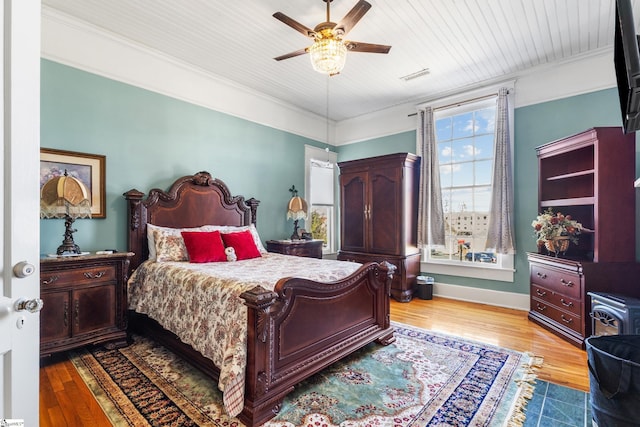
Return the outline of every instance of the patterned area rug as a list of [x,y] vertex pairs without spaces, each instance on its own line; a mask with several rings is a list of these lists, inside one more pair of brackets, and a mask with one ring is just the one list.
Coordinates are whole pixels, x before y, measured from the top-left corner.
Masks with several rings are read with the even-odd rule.
[[[386,347],[373,343],[307,380],[285,399],[281,412],[265,426],[271,427],[290,426],[517,426],[524,422],[524,408],[533,391],[533,366],[542,362],[537,358],[510,350],[394,323],[396,342]],[[118,350],[95,348],[71,353],[70,359],[115,426],[242,426],[238,419],[230,419],[223,413],[221,396],[214,382],[168,350],[147,338],[135,337],[134,344]]]

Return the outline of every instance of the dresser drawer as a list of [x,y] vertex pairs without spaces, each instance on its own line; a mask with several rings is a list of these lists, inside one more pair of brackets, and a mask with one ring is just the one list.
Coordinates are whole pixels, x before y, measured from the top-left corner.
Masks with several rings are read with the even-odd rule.
[[40,280],[42,288],[52,288],[71,285],[98,283],[112,282],[116,280],[116,269],[114,265],[102,265],[100,266],[86,267],[74,269],[45,272],[41,272]]
[[582,335],[584,333],[583,328],[583,319],[574,313],[568,312],[555,307],[542,300],[532,297],[531,302],[531,311],[536,312],[554,322],[561,327],[570,329]]
[[557,307],[574,314],[580,317],[582,303],[580,299],[576,299],[556,292],[537,285],[538,284],[531,284],[531,296],[538,300]]
[[530,273],[531,271],[531,284],[535,284],[555,292],[568,296],[577,300],[582,300],[582,292],[581,288],[580,277],[578,274],[571,272],[567,272],[545,267],[540,265],[531,264]]

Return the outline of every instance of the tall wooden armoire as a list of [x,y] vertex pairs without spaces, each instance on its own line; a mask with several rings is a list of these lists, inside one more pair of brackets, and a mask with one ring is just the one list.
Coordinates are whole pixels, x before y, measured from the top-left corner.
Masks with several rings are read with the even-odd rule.
[[420,252],[417,245],[417,227],[418,195],[420,168],[420,157],[407,153],[394,154],[337,163],[340,167],[341,211],[341,248],[337,259],[364,263],[387,261],[397,267],[391,287],[391,294],[397,300],[403,302],[410,301],[416,286],[416,279],[420,269]]

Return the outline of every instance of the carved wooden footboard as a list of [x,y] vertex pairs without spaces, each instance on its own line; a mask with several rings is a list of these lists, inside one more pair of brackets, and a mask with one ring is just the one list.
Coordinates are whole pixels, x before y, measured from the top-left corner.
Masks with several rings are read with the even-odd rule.
[[371,262],[344,280],[328,284],[293,278],[283,279],[278,282],[275,292],[270,292],[258,287],[242,295],[249,309],[249,324],[247,378],[244,410],[239,418],[246,424],[254,425],[263,423],[278,412],[284,396],[292,390],[296,384],[374,340],[386,345],[394,341],[389,315],[389,293],[394,267],[390,264],[380,265]]

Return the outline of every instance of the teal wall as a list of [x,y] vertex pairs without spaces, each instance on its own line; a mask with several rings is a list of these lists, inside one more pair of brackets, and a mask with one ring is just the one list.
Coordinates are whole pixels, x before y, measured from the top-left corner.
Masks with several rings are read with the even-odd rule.
[[[145,192],[152,188],[167,189],[175,178],[205,170],[228,184],[232,194],[260,199],[257,226],[262,239],[284,238],[292,234],[292,222],[286,220],[286,206],[290,196],[288,189],[293,185],[304,190],[304,144],[325,146],[315,141],[244,120],[46,60],[41,61],[41,147],[106,155],[106,219],[81,219],[76,221],[74,239],[84,252],[109,248],[126,250],[126,205],[123,193],[133,188]],[[41,220],[41,253],[53,253],[63,240],[64,220]]]
[[[515,283],[432,274],[438,282],[525,294],[529,294],[529,273],[526,252],[537,250],[531,227],[531,222],[537,214],[538,175],[535,148],[542,144],[598,126],[621,126],[617,93],[614,88],[591,93],[515,109],[514,125],[515,215],[517,253],[515,261]],[[340,160],[386,154],[402,151],[415,152],[416,132],[406,132],[395,135],[340,147],[339,152]]]
[[338,153],[339,161],[343,161],[401,152],[416,153],[416,131],[410,131],[384,137],[376,138],[359,143],[345,145],[337,147]]
[[[84,251],[109,248],[126,249],[126,204],[121,194],[134,187],[141,191],[157,188],[167,189],[174,178],[204,170],[227,183],[232,193],[261,200],[258,217],[258,230],[263,240],[286,237],[291,234],[292,223],[285,218],[285,207],[290,196],[288,190],[294,183],[298,189],[304,189],[304,144],[325,147],[322,143],[267,127],[49,61],[42,60],[41,143],[43,147],[106,155],[106,173],[107,219],[76,220],[75,240]],[[610,89],[515,109],[515,201],[517,254],[515,283],[437,275],[436,280],[441,282],[525,294],[529,292],[526,252],[536,250],[530,224],[537,212],[537,166],[535,146],[597,126],[617,126],[621,125],[616,90]],[[409,131],[389,136],[337,147],[339,161],[399,152],[415,152],[416,131]],[[41,220],[41,253],[52,253],[61,242],[64,226],[62,220]]]

